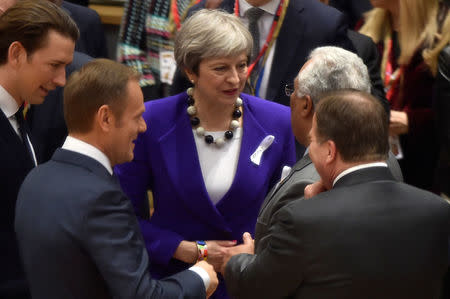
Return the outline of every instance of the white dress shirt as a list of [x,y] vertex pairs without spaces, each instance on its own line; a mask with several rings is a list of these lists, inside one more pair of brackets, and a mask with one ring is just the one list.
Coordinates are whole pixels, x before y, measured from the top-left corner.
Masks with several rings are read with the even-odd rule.
[[[113,170],[109,159],[101,150],[92,145],[81,140],[68,135],[62,147],[63,149],[68,150],[82,154],[87,156],[97,161],[104,166],[111,175],[113,174]],[[206,290],[208,289],[210,282],[210,278],[207,272],[202,268],[198,266],[193,266],[188,269],[199,275],[203,282]]]
[[355,166],[347,169],[342,172],[335,178],[333,182],[333,187],[339,179],[348,174],[355,171],[362,169],[373,167],[388,167],[386,162],[375,162],[373,163],[368,163]]
[[[263,47],[269,34],[278,7],[280,2],[279,0],[273,0],[263,5],[258,7],[264,11],[261,17],[258,21],[258,25],[260,36],[259,46],[260,51]],[[273,60],[276,44],[276,40],[270,49],[266,50],[269,51],[268,56],[266,62],[264,66],[264,73],[262,78],[260,87],[259,91],[256,91],[258,96],[261,98],[266,98],[267,89],[269,82]],[[242,22],[248,27],[249,21],[245,15],[246,11],[253,7],[245,0],[239,0],[239,14]],[[260,61],[265,57],[263,56]]]
[[[19,109],[19,106],[16,100],[0,85],[0,110],[2,110],[14,130],[21,140],[23,141],[21,135],[19,131],[19,125],[15,116],[15,115]],[[29,145],[32,152],[32,156],[33,160],[35,166],[37,166],[37,161],[34,148],[28,135],[26,141]]]
[[108,157],[99,149],[92,145],[81,140],[71,136],[67,136],[65,141],[61,148],[82,154],[87,156],[97,161],[104,166],[111,175],[113,174],[112,166]]

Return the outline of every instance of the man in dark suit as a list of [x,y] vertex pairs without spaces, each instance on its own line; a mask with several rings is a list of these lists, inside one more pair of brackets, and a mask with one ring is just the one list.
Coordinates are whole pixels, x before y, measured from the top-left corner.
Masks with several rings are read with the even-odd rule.
[[[57,87],[56,89],[49,92],[45,99],[44,103],[40,105],[31,105],[31,106],[26,115],[26,121],[30,129],[31,134],[33,137],[33,143],[36,153],[37,160],[41,163],[48,161],[52,156],[55,150],[59,147],[61,147],[67,135],[67,129],[64,118],[63,111],[63,87]],[[91,60],[92,58],[80,52],[74,51],[73,60],[66,68],[66,79],[74,72],[79,69],[85,64]]]
[[[267,59],[265,63],[260,63],[257,68],[259,74],[253,80],[252,84],[255,89],[255,94],[262,98],[268,99],[289,106],[289,100],[284,91],[284,85],[293,81],[302,65],[306,62],[307,57],[311,50],[319,46],[330,45],[335,45],[350,49],[354,49],[346,35],[347,25],[342,14],[334,8],[325,5],[316,0],[290,0],[285,12],[284,19],[280,18],[281,26],[279,34],[271,48],[267,50]],[[276,0],[225,0],[220,4],[219,8],[231,13],[235,11],[237,3],[239,15],[245,24],[249,25],[249,19],[246,13],[251,9],[257,7],[264,12],[257,22],[260,28],[266,28],[265,32],[261,29],[258,48],[262,50],[279,6],[283,7],[284,1]],[[175,76],[171,92],[173,94],[185,91],[189,83],[179,72]],[[206,0],[203,0],[189,11],[189,15],[200,9],[205,7]]]
[[[352,53],[343,49],[335,47],[322,47],[316,49],[310,54],[309,59],[299,73],[295,81],[294,90],[287,89],[291,99],[291,117],[293,130],[298,142],[308,148],[310,143],[309,136],[315,107],[319,103],[321,93],[347,88],[368,92],[371,88],[368,72],[362,60]],[[259,213],[255,230],[255,254],[261,252],[267,245],[270,235],[268,230],[271,219],[277,210],[292,200],[303,199],[304,189],[308,184],[312,184],[320,179],[307,151],[303,157],[294,165],[289,175],[285,178],[266,196]],[[387,163],[396,180],[403,181],[400,166],[391,152]]]
[[113,171],[113,166],[133,160],[134,143],[139,133],[146,131],[146,124],[142,117],[145,108],[139,83],[139,74],[127,66],[105,59],[99,59],[88,63],[71,76],[64,92],[64,114],[69,134],[61,149],[57,150],[50,161],[32,170],[21,187],[17,203],[15,225],[20,250],[33,298],[53,299],[68,298],[203,298],[215,291],[218,281],[212,266],[203,261],[184,271],[160,281],[152,280],[149,273],[149,259],[131,202],[122,191]]
[[22,110],[25,102],[33,104],[41,104],[49,91],[65,84],[65,66],[71,62],[74,50],[75,42],[79,34],[76,25],[69,16],[55,5],[47,1],[29,1],[25,0],[8,9],[0,18],[0,163],[2,170],[0,174],[0,201],[2,205],[0,212],[0,237],[2,244],[0,248],[0,298],[28,298],[27,286],[20,261],[13,227],[16,201],[19,188],[26,175],[38,162],[32,143],[32,137],[28,132],[23,116]]
[[244,235],[244,245],[240,245],[247,253],[234,256],[226,263],[225,277],[228,289],[237,298],[349,298],[438,298],[442,276],[446,271],[448,260],[447,254],[450,223],[450,205],[432,193],[395,181],[385,162],[388,152],[388,117],[381,104],[369,94],[352,90],[341,90],[322,97],[316,108],[310,135],[310,156],[321,178],[321,183],[307,189],[312,195],[317,190],[330,190],[307,200],[294,200],[279,210],[274,216],[270,224],[270,238],[265,248],[257,255],[252,255],[253,247],[251,237]]

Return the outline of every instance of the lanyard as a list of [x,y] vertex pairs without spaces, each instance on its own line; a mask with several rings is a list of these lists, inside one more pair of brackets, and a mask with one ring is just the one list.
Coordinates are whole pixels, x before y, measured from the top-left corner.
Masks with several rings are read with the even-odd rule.
[[[178,7],[177,0],[172,0],[172,14],[174,22],[176,26],[177,32],[181,27],[181,22],[180,13]],[[200,2],[202,0],[192,0],[189,6],[189,7]]]
[[[287,7],[289,3],[289,0],[281,0],[279,5],[270,30],[265,43],[263,47],[260,51],[256,59],[251,64],[248,69],[248,77],[256,65],[263,55],[265,56],[263,62],[264,64],[267,59],[268,55],[267,56],[266,49],[271,48],[278,35],[280,30],[286,13]],[[234,11],[235,15],[239,17],[239,0],[235,0]]]
[[399,67],[394,70],[395,55],[393,49],[393,41],[392,37],[387,40],[386,50],[385,48],[387,57],[386,62],[384,74],[385,75],[384,79],[384,83],[386,92],[386,98],[391,102],[398,88],[403,69],[402,67]]

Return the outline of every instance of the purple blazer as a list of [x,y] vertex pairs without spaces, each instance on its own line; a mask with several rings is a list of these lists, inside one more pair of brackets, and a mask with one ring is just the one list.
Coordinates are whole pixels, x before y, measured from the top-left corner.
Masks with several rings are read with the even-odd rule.
[[[295,164],[295,146],[291,126],[289,108],[281,105],[245,94],[240,94],[243,101],[243,137],[235,177],[229,190],[215,206],[210,200],[203,179],[191,125],[187,111],[187,95],[185,92],[168,98],[147,102],[144,117],[148,127],[147,131],[139,136],[136,142],[133,161],[117,166],[115,170],[120,180],[123,189],[133,203],[151,261],[150,268],[152,274],[157,277],[164,277],[190,266],[171,257],[182,240],[236,240],[241,241],[243,232],[254,232],[257,215],[265,196],[274,184],[279,181],[283,166]],[[250,161],[250,157],[267,135],[274,135],[275,139],[271,146],[264,152],[259,166]],[[154,200],[154,213],[150,220],[140,217],[147,203],[147,189],[152,189]],[[218,290],[218,295],[226,292],[223,285],[223,291]]]

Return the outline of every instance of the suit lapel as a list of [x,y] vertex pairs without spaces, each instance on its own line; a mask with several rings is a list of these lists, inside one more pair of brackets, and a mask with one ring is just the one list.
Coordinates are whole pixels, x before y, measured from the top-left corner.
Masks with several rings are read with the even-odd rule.
[[307,166],[312,163],[312,162],[308,154],[306,154],[303,158],[294,165],[291,171],[287,177],[278,184],[274,186],[265,199],[259,212],[259,216],[263,213],[265,209],[280,189],[286,182],[288,182],[294,173],[300,171]]
[[[299,4],[304,1],[297,1],[291,0],[287,8],[286,15],[276,42],[275,50],[267,92],[266,98],[271,99],[276,98],[277,93],[280,88],[280,78],[284,78],[286,71],[290,69],[289,65],[293,60],[293,56],[297,54],[295,50],[303,39],[303,34],[305,25],[300,16],[304,8]],[[287,49],[292,49],[289,51],[285,50]],[[283,82],[286,83],[293,83],[291,82]]]

